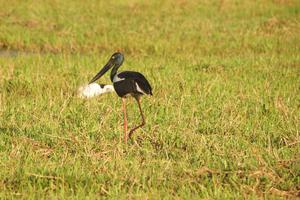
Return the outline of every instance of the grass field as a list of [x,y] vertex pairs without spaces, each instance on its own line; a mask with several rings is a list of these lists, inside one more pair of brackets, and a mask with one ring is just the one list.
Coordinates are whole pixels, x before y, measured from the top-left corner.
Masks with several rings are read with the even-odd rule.
[[[300,0],[262,0],[258,1],[222,0],[190,1],[186,0],[142,1],[135,0],[103,1],[90,0],[82,1],[0,1],[0,185],[0,199],[22,198],[37,199],[43,198],[66,199],[100,198],[115,199],[255,199],[259,198],[274,199],[286,198],[297,199],[300,195],[300,40]],[[123,119],[120,99],[112,92],[87,101],[77,98],[76,91],[79,86],[90,80],[116,50],[121,50],[125,55],[125,62],[120,70],[133,70],[143,72],[152,85],[154,97],[143,97],[142,102],[147,122],[146,126],[135,133],[134,141],[127,145],[119,142]],[[129,123],[131,127],[140,121],[137,105],[134,100],[128,100]],[[109,74],[98,82],[109,83]]]

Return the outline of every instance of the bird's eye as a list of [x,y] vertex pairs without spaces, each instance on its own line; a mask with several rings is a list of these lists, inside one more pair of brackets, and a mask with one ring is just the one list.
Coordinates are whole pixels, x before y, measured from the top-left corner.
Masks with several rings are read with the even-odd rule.
[[112,59],[115,59],[115,56],[112,56]]

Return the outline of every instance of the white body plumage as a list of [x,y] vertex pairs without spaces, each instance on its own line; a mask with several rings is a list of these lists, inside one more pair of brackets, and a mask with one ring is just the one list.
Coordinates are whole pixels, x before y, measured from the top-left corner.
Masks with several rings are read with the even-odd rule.
[[81,98],[90,98],[106,93],[112,92],[114,91],[114,87],[111,85],[100,85],[96,83],[93,83],[79,87],[78,92],[78,96]]

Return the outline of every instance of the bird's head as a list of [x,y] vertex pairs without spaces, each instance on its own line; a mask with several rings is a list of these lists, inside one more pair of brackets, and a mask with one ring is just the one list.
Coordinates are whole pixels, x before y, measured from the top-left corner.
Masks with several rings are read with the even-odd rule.
[[115,53],[111,56],[110,61],[114,63],[114,65],[119,66],[121,66],[124,60],[124,57],[122,53],[118,52]]
[[122,64],[124,60],[124,57],[122,53],[118,52],[117,52],[115,53],[114,53],[106,64],[95,76],[89,83],[90,84],[94,82],[100,78],[102,76],[110,69],[113,67],[120,67]]

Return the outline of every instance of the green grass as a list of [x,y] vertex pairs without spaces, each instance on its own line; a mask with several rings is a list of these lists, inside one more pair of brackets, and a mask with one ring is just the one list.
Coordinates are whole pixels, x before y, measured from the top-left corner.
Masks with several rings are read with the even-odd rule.
[[[135,0],[102,2],[94,1],[8,1],[0,0],[0,17],[0,126],[0,198],[53,198],[164,199],[258,199],[298,198],[300,194],[300,135],[300,1],[294,0],[240,1],[236,0],[206,1],[165,0],[144,2]],[[119,135],[123,134],[121,100],[114,94],[108,94],[86,101],[76,97],[77,88],[94,76],[117,48],[125,54],[125,62],[121,69],[141,71],[153,86],[154,97],[143,97],[142,104],[148,123],[134,134],[134,141],[127,145],[119,143]],[[140,121],[135,100],[128,100],[129,123],[131,127]],[[110,83],[107,74],[100,82]],[[2,53],[8,49],[11,53]]]

